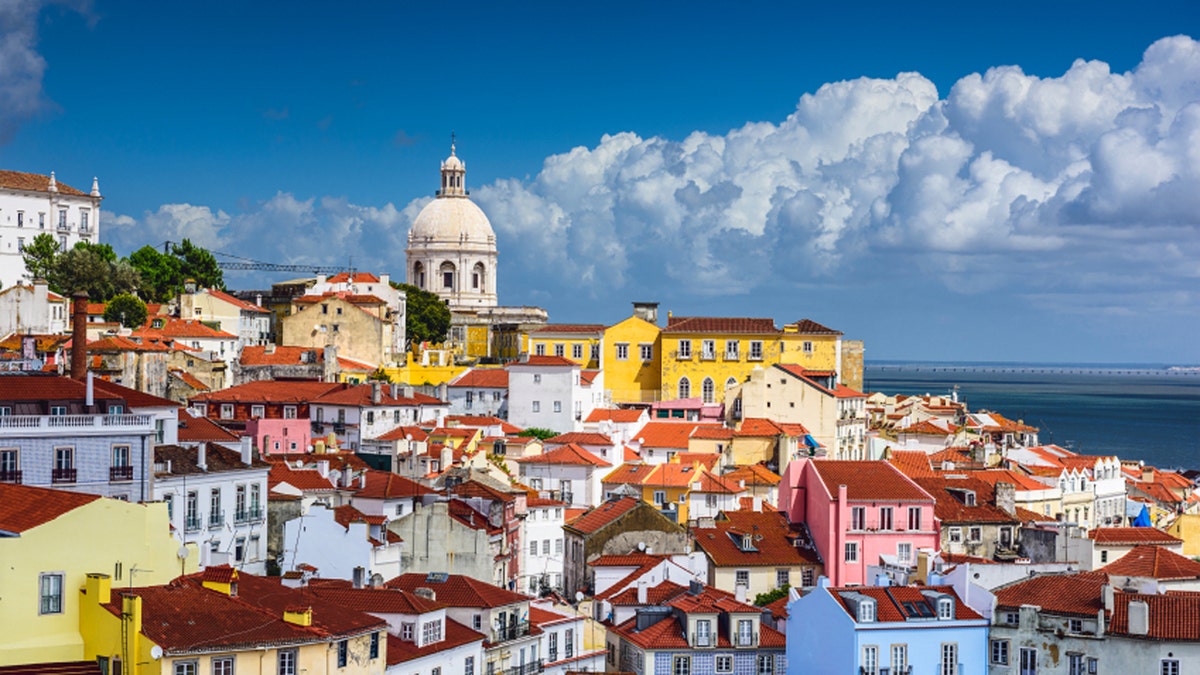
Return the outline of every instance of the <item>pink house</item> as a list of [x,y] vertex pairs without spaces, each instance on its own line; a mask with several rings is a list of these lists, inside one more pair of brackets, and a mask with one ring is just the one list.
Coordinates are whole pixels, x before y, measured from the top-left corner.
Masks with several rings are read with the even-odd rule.
[[244,435],[251,437],[255,446],[265,455],[271,455],[309,452],[311,440],[311,426],[308,419],[255,418],[246,421]]
[[939,549],[938,523],[934,514],[935,499],[918,485],[886,461],[860,461],[813,459],[799,459],[788,464],[779,491],[779,504],[792,522],[805,521],[825,563],[825,573],[835,586],[868,583],[867,565],[879,565],[881,556],[887,556],[895,562],[915,564],[917,550],[922,548]]

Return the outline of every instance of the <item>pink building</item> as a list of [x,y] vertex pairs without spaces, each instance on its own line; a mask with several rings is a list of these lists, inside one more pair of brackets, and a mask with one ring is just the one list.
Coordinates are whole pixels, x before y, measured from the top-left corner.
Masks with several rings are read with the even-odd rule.
[[887,556],[890,562],[915,564],[917,550],[923,548],[938,550],[939,542],[938,524],[934,514],[935,499],[913,481],[887,462],[811,459],[799,459],[788,464],[779,492],[779,504],[792,522],[805,521],[825,564],[825,573],[835,586],[868,583],[867,565],[879,565],[882,556]]
[[265,455],[300,453],[308,453],[311,441],[311,426],[308,419],[255,418],[246,421],[244,435],[251,437],[255,446]]

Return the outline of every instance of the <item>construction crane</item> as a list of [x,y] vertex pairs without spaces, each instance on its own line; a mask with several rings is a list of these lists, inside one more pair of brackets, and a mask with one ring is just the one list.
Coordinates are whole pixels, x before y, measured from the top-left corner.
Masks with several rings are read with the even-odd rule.
[[[242,270],[276,272],[306,272],[312,274],[331,275],[346,271],[353,275],[354,271],[352,266],[343,267],[322,265],[285,264],[260,261],[242,256],[216,251],[210,251],[217,260],[217,265],[223,270]],[[165,241],[163,245],[163,254],[169,254],[171,245],[177,242]],[[221,260],[222,257],[229,260]]]

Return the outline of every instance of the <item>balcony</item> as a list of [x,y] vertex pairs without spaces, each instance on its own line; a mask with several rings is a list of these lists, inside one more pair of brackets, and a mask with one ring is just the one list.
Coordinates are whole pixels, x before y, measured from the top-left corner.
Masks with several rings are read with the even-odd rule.
[[22,471],[18,469],[8,469],[4,470],[0,470],[0,483],[11,483],[18,484],[22,483]]
[[912,675],[912,665],[895,668],[881,667],[873,671],[860,667],[860,675]]
[[52,469],[51,480],[52,478],[52,484],[72,484],[76,482],[77,478],[77,470],[73,468],[68,469]]
[[259,522],[263,521],[263,513],[261,507],[253,507],[246,509],[240,509],[235,512],[235,523],[242,524],[246,523]]
[[716,361],[716,356],[715,352],[705,352],[700,355],[700,361]]
[[225,519],[225,515],[223,511],[210,512],[208,519],[208,525],[209,529],[219,529],[224,525]]
[[[491,643],[496,644],[528,636],[530,632],[530,624],[527,622],[519,622],[494,631],[493,629]],[[527,671],[530,672],[541,672],[540,669],[536,671]]]
[[134,473],[132,464],[125,466],[114,466],[110,468],[110,482],[128,482],[133,480],[133,475]]
[[535,661],[521,665],[511,667],[504,670],[498,671],[498,675],[531,675],[544,672],[544,661],[540,659]]
[[736,362],[740,360],[739,353],[735,352],[726,352],[723,357],[723,360],[729,362]]
[[751,634],[749,633],[740,633],[736,635],[735,644],[736,647],[755,647],[758,643],[758,633]]
[[61,436],[65,430],[76,430],[86,433],[109,433],[123,431],[138,433],[151,432],[155,429],[151,415],[7,415],[0,417],[0,429],[19,429],[24,433]]
[[692,352],[688,351],[684,352],[677,350],[670,353],[671,358],[677,360],[690,361],[693,357]]
[[700,648],[715,647],[715,641],[711,634],[702,634],[692,633],[691,638],[691,644],[693,647]]
[[184,526],[186,532],[195,532],[201,530],[201,520],[197,514],[186,516]]

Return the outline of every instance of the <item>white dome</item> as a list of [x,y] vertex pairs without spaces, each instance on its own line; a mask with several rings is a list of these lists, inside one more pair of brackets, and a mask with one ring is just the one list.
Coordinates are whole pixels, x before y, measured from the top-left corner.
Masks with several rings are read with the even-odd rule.
[[445,160],[442,164],[443,169],[459,169],[463,168],[463,163],[453,154]]
[[494,243],[494,231],[485,213],[467,197],[444,197],[435,199],[424,207],[414,221],[410,233],[410,241],[414,244],[439,242],[454,243],[465,241],[484,243]]

